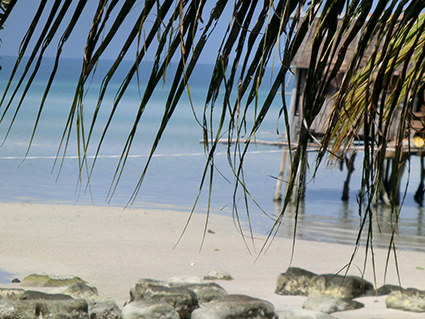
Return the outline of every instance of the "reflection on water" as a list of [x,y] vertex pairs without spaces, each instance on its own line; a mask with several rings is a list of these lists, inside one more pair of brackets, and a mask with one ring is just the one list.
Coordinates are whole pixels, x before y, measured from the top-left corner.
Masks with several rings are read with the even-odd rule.
[[[360,227],[363,226],[360,242],[361,246],[366,243],[371,225],[373,242],[374,247],[383,247],[387,248],[393,237],[395,244],[398,249],[403,249],[419,251],[425,251],[425,232],[423,219],[424,211],[423,207],[417,207],[416,219],[410,218],[404,218],[402,213],[397,219],[398,212],[392,212],[391,208],[383,205],[376,206],[371,217],[364,218],[364,209],[360,217],[357,205],[350,205],[345,202],[341,202],[337,212],[337,218],[327,216],[312,215],[308,214],[310,203],[301,203],[299,207],[296,234],[296,238],[310,240],[331,242],[352,245],[356,242]],[[282,237],[292,238],[294,233],[295,206],[289,206],[286,211],[278,235]],[[318,203],[317,208],[326,210],[326,205]]]

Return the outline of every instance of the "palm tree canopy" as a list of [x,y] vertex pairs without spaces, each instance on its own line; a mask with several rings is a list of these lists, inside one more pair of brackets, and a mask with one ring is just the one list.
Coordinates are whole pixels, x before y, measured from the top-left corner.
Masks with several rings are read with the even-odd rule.
[[[91,22],[83,35],[86,39],[81,55],[82,62],[73,100],[69,102],[69,113],[58,149],[58,160],[62,160],[70,142],[71,132],[76,132],[76,143],[79,153],[79,177],[85,172],[88,182],[97,158],[90,162],[86,156],[89,145],[95,144],[98,153],[120,102],[131,81],[138,77],[139,65],[149,59],[153,63],[146,86],[141,88],[141,101],[121,154],[110,189],[112,196],[125,166],[138,128],[154,91],[159,88],[167,72],[173,72],[172,83],[164,104],[164,113],[148,159],[129,202],[134,202],[159,142],[183,95],[191,96],[189,81],[200,60],[214,43],[216,55],[202,112],[196,119],[203,128],[206,162],[198,192],[206,185],[211,189],[214,172],[214,156],[219,138],[225,135],[231,140],[239,141],[234,147],[228,146],[228,162],[237,181],[236,188],[243,188],[246,198],[250,199],[249,186],[244,183],[243,167],[244,157],[273,101],[280,98],[281,106],[280,114],[285,124],[285,133],[291,146],[288,107],[285,100],[285,80],[293,73],[291,66],[305,38],[311,39],[306,79],[302,104],[302,123],[295,149],[290,150],[291,173],[280,216],[276,218],[271,234],[277,230],[294,188],[302,187],[303,179],[296,177],[304,172],[307,156],[307,144],[312,137],[310,127],[321,112],[330,87],[344,68],[341,85],[326,123],[316,162],[315,172],[328,152],[339,159],[344,156],[361,130],[364,141],[364,158],[360,198],[367,204],[358,208],[363,218],[360,231],[371,217],[380,186],[384,159],[391,131],[396,132],[394,140],[395,158],[402,159],[403,141],[408,135],[416,96],[424,88],[424,64],[424,1],[294,0],[261,1],[253,0],[148,0],[141,2],[133,0],[99,0],[90,12]],[[17,58],[0,101],[0,125],[11,127],[48,49],[55,48],[55,61],[45,85],[33,131],[34,135],[68,40],[85,21],[81,17],[87,14],[88,0],[40,1],[20,46]],[[93,140],[93,131],[110,82],[124,58],[133,55],[133,62],[115,95],[114,103],[100,139]],[[114,61],[103,77],[96,106],[90,116],[84,112],[84,97],[99,60],[117,51]],[[17,0],[1,1],[0,27],[4,25],[11,12],[19,5]],[[271,83],[267,97],[260,105],[256,94],[265,82]],[[279,68],[264,82],[265,68],[271,65]],[[24,56],[28,56],[21,76],[16,72]],[[252,125],[248,125],[247,113],[254,109],[255,118]],[[11,122],[5,123],[5,114],[13,113]],[[171,61],[178,63],[174,69],[169,68]]]

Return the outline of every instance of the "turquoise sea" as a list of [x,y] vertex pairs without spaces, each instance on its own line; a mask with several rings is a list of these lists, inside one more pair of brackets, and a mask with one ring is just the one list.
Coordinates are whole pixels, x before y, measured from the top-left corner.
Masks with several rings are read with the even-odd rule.
[[[139,73],[140,81],[132,83],[118,109],[100,152],[91,181],[90,192],[85,190],[85,183],[78,185],[78,166],[75,134],[71,135],[69,147],[59,175],[59,162],[54,166],[55,158],[66,121],[81,66],[81,60],[63,59],[43,112],[33,143],[27,157],[23,160],[28,144],[42,94],[53,60],[45,59],[32,87],[23,103],[10,132],[0,150],[0,202],[56,203],[76,205],[110,205],[123,207],[127,204],[142,171],[161,119],[168,90],[171,84],[172,67],[162,86],[154,94],[142,119],[122,177],[111,201],[106,202],[108,192],[119,157],[137,111],[150,68],[148,64],[142,63]],[[189,212],[196,198],[205,162],[204,146],[199,142],[202,138],[202,130],[195,120],[187,95],[180,102],[161,141],[133,207],[160,208]],[[297,234],[299,238],[346,243],[354,243],[360,221],[356,199],[360,184],[360,169],[356,170],[350,184],[350,201],[344,204],[340,199],[346,171],[327,167],[323,164],[314,181],[309,174],[305,203],[302,205]],[[270,216],[280,210],[272,200],[275,192],[276,180],[283,151],[275,146],[252,145],[245,161],[245,178],[250,192],[262,209]],[[404,173],[405,180],[409,176],[409,184],[399,223],[397,243],[405,249],[425,250],[424,212],[412,199],[419,181],[419,159],[413,156],[410,162],[410,173]],[[232,216],[232,199],[234,179],[227,163],[226,148],[223,144],[217,152],[215,162],[217,168],[226,179],[216,172],[214,178],[211,209],[213,213]],[[190,82],[190,93],[196,115],[201,119],[209,80],[211,65],[199,65]],[[272,141],[280,140],[276,132],[276,126],[283,130],[283,120],[276,121],[281,104],[279,95],[255,138],[259,140]],[[102,129],[110,112],[114,95],[125,75],[125,67],[118,71],[111,84],[99,115],[93,141],[98,141]],[[85,127],[89,126],[102,77],[95,76],[84,100]],[[265,234],[274,222],[266,216],[251,202],[249,206],[254,231]],[[382,237],[377,236],[377,244],[386,246],[391,213],[383,207],[378,207],[376,215],[382,226]],[[4,90],[14,61],[10,56],[1,59],[0,89]],[[288,210],[278,236],[293,237],[292,211]],[[0,126],[0,139],[3,140],[17,104],[13,103]],[[206,213],[208,187],[204,188],[195,212]],[[237,193],[238,212],[242,217],[246,214],[242,193]],[[264,100],[269,84],[266,76],[263,89],[259,92],[259,103]],[[103,60],[98,67],[98,75],[102,73],[112,62]],[[91,161],[96,149],[94,142],[88,154]],[[310,167],[314,167],[315,152],[310,152]],[[288,80],[286,92],[292,92],[292,86]],[[361,164],[361,153],[356,162],[357,169]],[[217,104],[217,115],[221,106]],[[130,62],[124,62],[128,68]]]

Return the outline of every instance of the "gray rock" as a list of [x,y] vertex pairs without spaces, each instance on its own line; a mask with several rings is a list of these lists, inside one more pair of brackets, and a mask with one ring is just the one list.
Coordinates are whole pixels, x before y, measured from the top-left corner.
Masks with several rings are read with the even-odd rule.
[[171,287],[183,287],[188,289],[194,292],[199,303],[205,303],[215,299],[223,297],[227,295],[227,293],[222,287],[215,283],[197,284],[190,284],[179,282],[170,282]]
[[[195,281],[199,281],[192,277],[175,277],[174,280],[168,281],[164,281],[149,279],[141,279],[137,282],[141,287],[156,286],[168,288],[174,288],[179,287],[188,289],[194,292],[199,303],[205,303],[217,298],[220,298],[227,295],[227,293],[222,287],[215,283],[207,283],[203,284],[191,283]],[[130,291],[130,296],[134,293]],[[183,281],[178,280],[183,278]],[[132,290],[135,288],[133,286]],[[129,302],[131,302],[131,297]]]
[[27,290],[21,295],[19,300],[74,300],[71,296],[63,294],[51,294],[37,291]]
[[23,279],[19,286],[28,287],[53,287],[68,286],[75,282],[85,282],[81,278],[73,276],[45,275],[47,274],[31,274]]
[[84,299],[88,301],[92,301],[94,302],[99,299],[103,299],[98,294],[97,288],[93,287],[90,286],[83,282],[76,282],[62,289],[62,293],[65,294],[72,296],[75,299]]
[[282,295],[301,295],[305,296],[308,295],[308,289],[310,282],[313,277],[318,275],[303,269],[294,267],[289,267],[285,273],[278,275],[275,293]]
[[380,296],[389,295],[391,292],[396,291],[400,291],[402,288],[400,286],[396,285],[384,285],[375,290],[370,290],[366,292],[366,296]]
[[0,288],[0,301],[1,299],[12,300],[19,300],[21,296],[25,291],[26,290],[21,289],[11,288]]
[[293,267],[290,267],[285,273],[278,275],[275,293],[283,295],[301,295],[322,294],[329,295],[345,299],[349,299],[354,298],[368,294],[369,291],[373,291],[373,285],[369,282],[359,277],[353,276],[345,276],[330,274],[318,275],[303,269]]
[[290,312],[285,315],[284,319],[336,319],[336,318],[328,314],[317,311],[314,311],[302,309],[297,309]]
[[242,295],[228,295],[219,299],[216,299],[193,311],[191,319],[230,319],[234,318],[255,319],[277,319],[278,317],[275,313],[274,307],[270,302],[263,300]]
[[208,272],[209,273],[202,278],[205,280],[219,280],[230,281],[234,279],[228,272],[220,269],[219,270],[215,270]]
[[161,280],[158,280],[146,278],[141,278],[143,279],[139,279],[137,283],[138,284],[143,287],[153,286],[170,287],[171,287],[170,282]]
[[329,274],[314,276],[311,280],[308,287],[308,295],[319,294],[323,294],[341,298],[344,299],[349,299],[364,296],[369,292],[367,291],[373,291],[373,285],[369,282],[359,277],[353,276],[345,276]]
[[57,288],[51,292],[54,293],[59,293],[63,294],[68,295],[75,299],[83,299],[87,301],[89,305],[99,303],[111,301],[109,299],[99,296],[98,293],[97,288],[89,286],[85,283],[74,283],[66,287]]
[[198,303],[197,298],[194,292],[184,287],[173,287],[157,286],[141,283],[137,283],[130,289],[130,303],[134,301],[141,300],[156,303],[163,301],[168,303],[176,309],[180,316],[180,318],[190,318],[190,315],[194,309],[198,307]]
[[89,319],[88,312],[88,307],[86,301],[82,300],[76,300],[72,299],[64,300],[35,299],[31,300],[5,301],[0,305],[0,319],[23,318],[38,318],[61,319]]
[[186,286],[184,287],[194,292],[197,298],[199,303],[203,304],[211,301],[216,299],[224,297],[228,295],[226,291],[220,286],[214,283],[210,283],[206,284],[195,284]]
[[89,309],[88,308],[89,314],[91,319],[116,319],[121,318],[121,312],[117,304],[113,300],[102,297],[98,295],[97,288],[89,286],[85,283],[78,282],[72,284],[67,287],[56,288],[53,292],[65,294],[70,296],[75,299],[83,299],[87,301]]
[[425,291],[418,290],[413,288],[409,288],[407,289],[403,289],[398,291],[394,291],[390,293],[386,299],[386,304],[387,308],[397,309],[400,310],[414,312],[425,312]]
[[321,295],[312,295],[314,296],[309,296],[302,306],[304,309],[318,311],[329,314],[335,312],[339,311],[354,310],[359,308],[364,307],[364,304],[350,299],[343,299],[331,296]]
[[13,318],[14,314],[14,307],[12,303],[12,302],[3,299],[1,300],[0,301],[0,318],[3,319],[3,318],[6,319]]
[[94,304],[88,306],[88,310],[90,318],[91,319],[121,319],[122,315],[121,311],[115,302],[116,301],[110,300],[109,300],[102,302],[98,302]]
[[135,301],[128,304],[123,308],[122,313],[122,318],[125,319],[176,319],[180,319],[179,315],[175,309],[169,304],[165,302],[160,302],[155,304],[144,301]]

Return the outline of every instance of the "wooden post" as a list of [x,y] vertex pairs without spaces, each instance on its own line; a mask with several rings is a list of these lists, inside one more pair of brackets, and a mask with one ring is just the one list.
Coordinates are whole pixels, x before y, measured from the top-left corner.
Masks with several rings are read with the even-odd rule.
[[[304,91],[305,82],[307,70],[303,69],[297,69],[296,76],[297,76],[296,89],[296,93],[294,102],[293,104],[291,99],[291,105],[292,109],[290,108],[291,113],[292,117],[291,136],[291,143],[299,143],[299,136],[302,118],[303,117],[301,103],[303,97]],[[291,201],[295,203],[296,196],[298,189],[299,180],[301,172],[298,170],[295,182],[295,186],[292,192]],[[291,176],[292,170],[292,162],[287,169],[286,176]],[[304,199],[305,191],[305,186],[303,188],[301,191],[301,199]],[[305,171],[306,167],[305,167],[302,175],[304,179],[303,185],[305,185],[305,175],[306,177]]]
[[[400,201],[400,187],[401,177],[404,171],[405,167],[405,162],[408,156],[408,155],[405,151],[402,155],[400,162],[396,161],[394,157],[386,160],[387,164],[385,177],[384,175],[383,178],[381,193],[381,199],[384,204],[389,205],[396,204],[394,205],[399,205]],[[388,175],[389,167],[391,162],[391,173]]]
[[[294,142],[296,134],[295,125],[295,118],[296,112],[299,107],[299,102],[302,91],[300,90],[301,86],[301,82],[304,81],[303,76],[301,69],[297,68],[295,71],[295,78],[288,115],[288,120],[290,133],[290,137],[291,142]],[[275,194],[273,200],[276,201],[282,201],[281,188],[282,182],[284,178],[284,174],[286,163],[286,156],[288,151],[284,148],[282,156],[276,187]],[[291,168],[291,164],[290,162],[286,174],[286,176],[290,176]],[[285,141],[290,141],[287,137]]]
[[424,193],[425,189],[424,187],[425,169],[425,165],[424,161],[425,155],[421,153],[420,157],[421,167],[420,178],[420,182],[417,190],[414,196],[414,199],[422,208],[423,204]]
[[273,199],[273,201],[277,202],[281,202],[282,198],[281,191],[281,187],[284,176],[284,172],[286,163],[286,157],[287,151],[285,148],[282,153],[282,157],[280,166],[279,173],[277,179],[275,195]]
[[342,201],[348,201],[349,197],[349,185],[351,176],[353,171],[355,170],[354,165],[356,154],[354,151],[348,160],[348,158],[345,158],[347,169],[348,170],[346,179],[344,183],[342,197],[341,196]]

